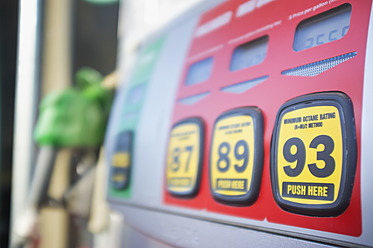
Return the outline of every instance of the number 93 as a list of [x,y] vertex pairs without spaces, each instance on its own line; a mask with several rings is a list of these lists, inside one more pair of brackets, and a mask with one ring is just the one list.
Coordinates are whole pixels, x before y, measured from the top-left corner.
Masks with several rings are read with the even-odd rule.
[[[317,152],[317,160],[322,160],[325,164],[323,168],[318,168],[315,162],[307,165],[312,175],[316,177],[321,178],[329,177],[334,172],[335,168],[335,162],[334,158],[330,155],[334,149],[334,143],[333,139],[329,136],[325,135],[319,135],[312,140],[308,148],[317,149],[320,144],[324,145],[324,149]],[[292,169],[290,165],[288,165],[283,168],[286,174],[290,177],[296,177],[300,175],[304,169],[306,157],[306,149],[304,143],[301,139],[294,137],[286,141],[283,148],[283,155],[286,161],[291,163],[296,162],[296,166]],[[294,153],[290,150],[295,146],[297,151]]]

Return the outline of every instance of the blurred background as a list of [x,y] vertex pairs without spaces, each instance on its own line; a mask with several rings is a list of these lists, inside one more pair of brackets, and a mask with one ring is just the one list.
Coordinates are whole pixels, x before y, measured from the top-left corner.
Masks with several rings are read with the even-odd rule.
[[[202,0],[33,0],[2,0],[0,4],[0,95],[0,117],[1,123],[0,138],[1,142],[0,159],[0,242],[3,248],[13,240],[12,231],[15,220],[24,207],[34,173],[39,147],[33,139],[33,131],[37,122],[40,101],[51,92],[64,89],[76,83],[75,76],[81,67],[89,67],[97,71],[104,77],[111,74],[112,85],[120,84],[116,72],[125,73],[137,51],[146,37],[164,26],[183,12]],[[80,175],[76,160],[82,155],[67,151],[58,154],[52,175],[59,175],[52,181],[48,191],[48,199],[44,199],[31,247],[95,247],[93,234],[87,231],[87,218],[77,218],[66,212],[64,203],[57,201]],[[98,156],[98,150],[92,152]]]

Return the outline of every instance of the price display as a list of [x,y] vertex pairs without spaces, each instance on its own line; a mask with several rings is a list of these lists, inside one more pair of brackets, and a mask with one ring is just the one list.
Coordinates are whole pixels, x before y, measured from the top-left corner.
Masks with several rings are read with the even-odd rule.
[[146,87],[146,83],[142,83],[142,84],[134,86],[134,87],[130,89],[128,96],[127,94],[126,105],[131,105],[139,103],[142,99],[143,99]]
[[248,205],[253,203],[257,199],[259,192],[262,173],[263,161],[263,120],[261,112],[257,107],[246,107],[232,110],[222,114],[216,121],[214,127],[210,155],[210,184],[212,195],[219,201],[228,203]]
[[204,129],[202,121],[197,118],[190,118],[177,123],[172,129],[169,140],[167,160],[167,189],[171,194],[179,196],[192,196],[196,194],[198,190],[200,181],[201,170]]
[[289,101],[282,106],[278,112],[273,136],[271,154],[271,170],[273,191],[276,202],[284,209],[296,213],[318,216],[335,216],[341,214],[348,206],[352,191],[356,166],[356,139],[354,119],[352,104],[348,96],[342,93],[319,93],[299,97]]
[[234,50],[231,61],[230,68],[231,71],[235,71],[257,65],[263,62],[266,56],[268,47],[268,36],[265,36],[246,43],[239,46]]
[[197,62],[193,64],[189,67],[185,81],[185,86],[189,86],[201,83],[207,80],[210,76],[212,71],[213,65],[214,60],[212,56],[203,60]]
[[116,143],[115,151],[112,156],[111,175],[111,183],[114,188],[119,190],[123,190],[127,188],[129,180],[130,174],[131,161],[132,143],[132,138],[133,136],[131,131],[126,131],[121,133],[117,136]]
[[293,48],[296,51],[301,51],[309,48],[318,46],[327,43],[340,39],[346,35],[349,29],[350,24],[351,10],[351,4],[344,4],[340,6],[305,20],[301,22],[298,26],[296,30],[294,39]]

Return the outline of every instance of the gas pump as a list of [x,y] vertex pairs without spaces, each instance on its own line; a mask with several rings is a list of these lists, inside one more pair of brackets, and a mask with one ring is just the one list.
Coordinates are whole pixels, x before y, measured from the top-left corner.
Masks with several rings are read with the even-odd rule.
[[288,247],[313,246],[372,246],[373,216],[370,210],[373,206],[370,195],[372,170],[370,165],[373,159],[369,152],[373,146],[373,136],[368,124],[372,117],[371,108],[373,47],[372,36],[372,1],[286,1],[239,0],[204,2],[145,39],[129,76],[120,80],[126,82],[119,90],[115,99],[105,139],[107,169],[109,169],[107,198],[111,208],[121,213],[131,234],[138,232],[144,235],[135,235],[122,242],[132,248],[147,241],[181,247],[221,247],[272,246],[283,242]]

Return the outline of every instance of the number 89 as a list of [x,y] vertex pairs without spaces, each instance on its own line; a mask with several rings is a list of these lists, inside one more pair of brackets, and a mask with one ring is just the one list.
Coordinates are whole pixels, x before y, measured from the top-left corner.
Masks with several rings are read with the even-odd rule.
[[[243,161],[241,165],[237,164],[234,165],[235,170],[239,173],[240,173],[244,172],[248,164],[249,155],[249,151],[247,142],[244,140],[239,140],[235,145],[234,151],[234,155],[237,161]],[[228,156],[230,152],[230,146],[228,142],[222,142],[219,146],[218,150],[219,156],[219,158],[217,162],[217,167],[220,172],[225,172],[229,170],[230,166],[230,160]]]

